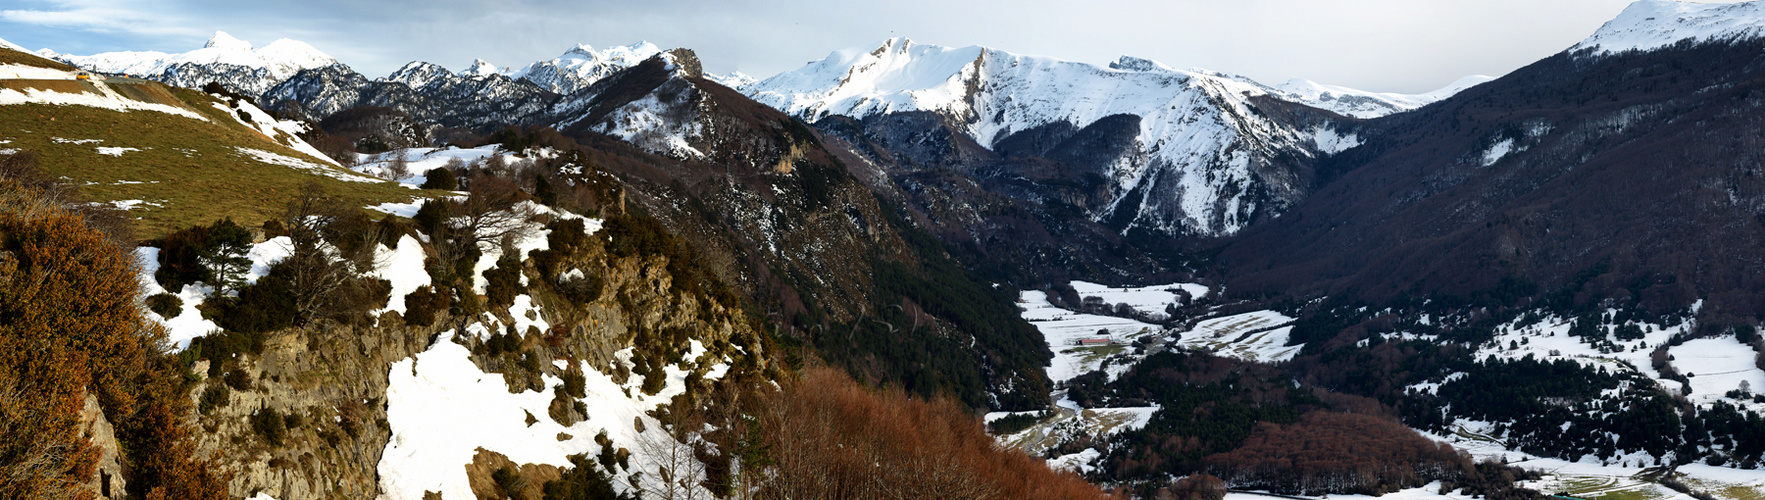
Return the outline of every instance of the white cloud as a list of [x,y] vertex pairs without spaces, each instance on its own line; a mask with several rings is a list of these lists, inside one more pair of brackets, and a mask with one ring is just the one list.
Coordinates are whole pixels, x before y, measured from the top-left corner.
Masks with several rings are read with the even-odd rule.
[[201,34],[201,30],[189,27],[174,16],[168,16],[150,6],[135,7],[126,3],[116,3],[62,0],[53,2],[51,9],[39,10],[28,10],[16,9],[0,10],[0,19],[16,23],[108,33],[121,33],[152,36],[188,36]]

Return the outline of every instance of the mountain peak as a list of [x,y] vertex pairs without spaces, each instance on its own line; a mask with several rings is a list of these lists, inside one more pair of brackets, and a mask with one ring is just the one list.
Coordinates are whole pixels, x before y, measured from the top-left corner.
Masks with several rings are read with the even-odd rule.
[[1108,68],[1124,71],[1176,71],[1170,67],[1153,60],[1123,55],[1115,61],[1110,63]]
[[564,56],[576,55],[590,57],[595,57],[598,53],[590,44],[578,44],[563,53]]
[[459,76],[468,77],[482,77],[500,73],[498,67],[482,59],[475,59],[473,64],[466,69],[459,72]]
[[216,31],[207,42],[203,48],[215,48],[225,50],[250,51],[254,49],[250,43],[234,37],[223,31]]
[[1657,50],[1684,41],[1696,43],[1738,40],[1765,37],[1765,0],[1726,4],[1709,4],[1663,0],[1640,0],[1627,7],[1614,19],[1606,23],[1591,36],[1571,48],[1571,52],[1591,50],[1599,54],[1610,54],[1634,50],[1641,51]]

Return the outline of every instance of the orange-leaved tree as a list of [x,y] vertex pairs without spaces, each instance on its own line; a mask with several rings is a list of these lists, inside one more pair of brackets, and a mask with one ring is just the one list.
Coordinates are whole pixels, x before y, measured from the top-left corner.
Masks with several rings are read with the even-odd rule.
[[126,255],[85,222],[82,216],[43,192],[8,179],[0,179],[0,498],[89,498],[94,494],[79,487],[90,480],[98,455],[92,443],[81,435],[80,411],[90,390],[115,428],[129,475],[131,493],[149,498],[221,499],[226,493],[222,480],[194,457],[194,446],[181,419],[190,405],[172,360],[167,354],[163,331],[144,319],[138,305],[138,281]]

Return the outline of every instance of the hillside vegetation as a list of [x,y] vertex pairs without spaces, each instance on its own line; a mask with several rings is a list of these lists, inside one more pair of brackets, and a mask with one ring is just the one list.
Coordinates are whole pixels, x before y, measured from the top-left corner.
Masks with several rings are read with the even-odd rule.
[[[164,351],[164,332],[144,318],[136,305],[137,283],[127,257],[102,234],[88,227],[80,214],[69,211],[44,192],[0,178],[0,465],[0,496],[8,498],[92,498],[95,492],[80,486],[99,481],[98,460],[121,449],[119,461],[132,472],[128,485],[129,493],[151,499],[221,499],[227,493],[210,465],[195,459],[192,432],[183,422],[191,407],[171,358]],[[80,413],[93,396],[115,430],[116,442],[92,440]],[[114,470],[102,472],[106,482]]]
[[[253,116],[237,103],[195,90],[167,87],[155,82],[105,83],[115,95],[143,103],[165,105],[191,112],[207,121],[160,112],[138,110],[122,111],[91,106],[30,103],[0,105],[0,151],[36,154],[46,176],[75,180],[93,201],[104,203],[124,202],[136,219],[140,237],[152,239],[173,230],[226,217],[255,224],[280,214],[281,208],[309,181],[318,181],[327,192],[359,207],[436,195],[408,189],[398,184],[354,173],[295,149],[292,136],[279,134],[275,139],[241,122],[241,116]],[[94,84],[72,80],[0,80],[0,88],[29,93],[53,92],[97,97]],[[0,54],[20,54],[0,49]]]

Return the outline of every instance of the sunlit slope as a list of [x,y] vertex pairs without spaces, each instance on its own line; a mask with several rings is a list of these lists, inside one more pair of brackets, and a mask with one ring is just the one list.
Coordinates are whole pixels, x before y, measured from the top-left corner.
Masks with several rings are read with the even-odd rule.
[[77,184],[92,200],[130,209],[141,238],[154,238],[172,229],[226,217],[252,225],[280,215],[285,202],[298,193],[304,184],[315,181],[338,202],[359,206],[395,201],[406,202],[424,193],[344,169],[314,154],[305,144],[246,103],[236,110],[225,100],[193,90],[172,88],[153,82],[95,77],[91,80],[73,79],[0,79],[0,152],[34,153],[44,174]]

